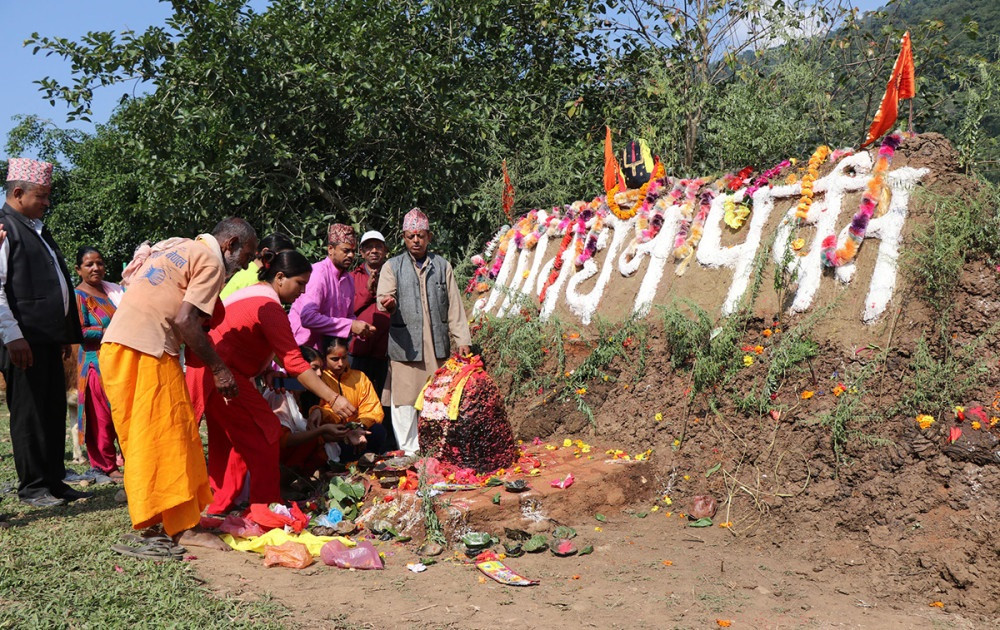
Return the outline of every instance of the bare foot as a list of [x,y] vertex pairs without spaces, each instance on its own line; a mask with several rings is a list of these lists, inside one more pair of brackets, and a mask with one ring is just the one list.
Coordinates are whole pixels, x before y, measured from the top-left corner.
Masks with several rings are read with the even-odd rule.
[[186,547],[200,547],[214,549],[222,551],[229,551],[232,549],[216,535],[198,528],[188,530],[184,531],[174,537],[175,542]]

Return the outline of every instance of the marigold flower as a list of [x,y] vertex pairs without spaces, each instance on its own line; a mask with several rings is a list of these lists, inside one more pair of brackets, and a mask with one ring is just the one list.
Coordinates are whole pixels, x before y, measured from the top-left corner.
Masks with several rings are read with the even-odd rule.
[[720,523],[718,526],[721,528],[731,528],[734,524],[730,521],[725,521],[727,522]]
[[808,400],[814,396],[814,392],[810,390],[804,390],[801,394],[801,398],[804,400]]
[[920,425],[921,430],[925,430],[931,426],[935,422],[933,417],[925,414],[921,414],[916,417],[916,422]]
[[576,390],[576,394],[581,396],[586,394],[587,393],[587,389],[585,387],[581,387]]
[[653,505],[651,509],[652,512],[655,512],[659,510],[659,506],[657,505]]
[[934,601],[936,602],[932,602],[928,605],[931,607],[942,608],[943,610],[945,604],[941,601]]
[[681,443],[682,442],[678,439],[675,439],[672,444],[675,447],[679,447]]
[[661,412],[657,412],[654,417],[655,421],[659,422],[663,420],[663,415]]
[[802,249],[805,245],[805,239],[801,238],[796,238],[791,242],[791,247],[794,251],[798,251]]
[[980,430],[981,426],[981,423],[977,421],[973,421],[971,424],[972,429],[976,430]]
[[673,562],[669,560],[663,560],[662,563],[665,566],[672,566],[673,564]]
[[683,478],[685,481],[689,481],[690,480],[690,476],[688,475],[684,475]]
[[716,622],[719,627],[723,627],[726,628],[730,627],[732,624],[731,620],[717,619]]
[[753,349],[755,353],[759,355],[764,353],[765,349],[762,345],[758,345],[753,348]]
[[744,355],[743,360],[744,365],[748,367],[753,365],[754,361],[753,357],[749,355]]
[[563,442],[562,446],[567,448],[572,446],[573,444],[571,439],[566,438]]
[[762,334],[765,338],[770,337],[773,333],[771,329],[763,329]]
[[842,385],[838,383],[833,389],[832,392],[834,395],[838,397],[846,391],[846,388]]
[[991,417],[989,421],[989,426],[992,427],[996,426],[997,423],[1000,423],[1000,417]]

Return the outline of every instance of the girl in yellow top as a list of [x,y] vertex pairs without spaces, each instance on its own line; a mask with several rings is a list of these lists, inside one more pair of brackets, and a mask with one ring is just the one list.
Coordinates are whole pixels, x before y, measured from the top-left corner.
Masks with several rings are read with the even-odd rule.
[[[382,424],[384,417],[380,399],[368,377],[363,372],[350,368],[348,357],[349,340],[341,337],[332,337],[327,340],[325,350],[325,369],[320,377],[326,385],[348,400],[357,410],[353,416],[345,418],[334,412],[326,402],[312,407],[309,413],[308,420],[310,427],[330,423],[337,424],[349,422],[359,422],[370,432],[365,450],[355,449],[354,456],[359,456],[364,452],[383,453],[386,439],[386,431]],[[351,461],[350,453],[343,453],[340,461]],[[349,451],[348,444],[341,447]]]

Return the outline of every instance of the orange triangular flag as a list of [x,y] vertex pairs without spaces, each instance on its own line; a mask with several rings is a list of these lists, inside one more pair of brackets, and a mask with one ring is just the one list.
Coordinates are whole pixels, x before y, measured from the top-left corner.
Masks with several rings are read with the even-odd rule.
[[604,166],[604,188],[607,194],[617,185],[619,191],[624,191],[626,188],[623,176],[621,175],[619,166],[612,147],[612,137],[610,127],[606,125],[606,134],[604,150],[605,157]]
[[897,99],[901,100],[914,98],[916,92],[915,77],[915,68],[909,31],[907,31],[902,38],[902,47],[898,58],[894,67],[894,74],[898,73],[899,78]]
[[867,137],[861,148],[867,146],[893,128],[898,116],[898,100],[912,98],[915,94],[915,70],[909,32],[903,35],[901,49],[893,68],[892,74],[888,82],[882,101],[870,127]]
[[507,168],[505,159],[502,163],[503,180],[502,203],[502,208],[509,222],[513,222],[513,218],[512,211],[514,203],[514,191]]

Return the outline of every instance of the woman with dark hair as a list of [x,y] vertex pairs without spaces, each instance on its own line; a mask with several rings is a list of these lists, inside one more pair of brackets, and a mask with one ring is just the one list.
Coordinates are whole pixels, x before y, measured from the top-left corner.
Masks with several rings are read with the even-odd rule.
[[289,237],[281,233],[271,233],[260,240],[255,257],[247,267],[233,275],[220,293],[220,298],[224,299],[233,293],[240,289],[256,284],[259,280],[258,276],[263,264],[263,257],[269,253],[274,254],[295,249],[295,245]]
[[81,281],[75,289],[75,297],[79,308],[84,340],[79,346],[78,369],[77,439],[79,444],[85,444],[91,469],[82,475],[67,474],[66,480],[70,482],[86,480],[99,484],[122,480],[123,476],[117,465],[116,433],[112,419],[110,405],[104,392],[98,360],[98,353],[104,332],[116,310],[123,292],[119,285],[105,281],[106,267],[102,254],[95,247],[83,246],[77,250],[75,270]]
[[[254,378],[269,373],[272,360],[277,361],[288,375],[294,377],[307,389],[342,413],[350,415],[357,410],[344,397],[329,388],[303,358],[292,334],[290,324],[282,304],[290,304],[303,292],[311,272],[311,265],[300,252],[292,250],[277,253],[265,252],[257,283],[235,292],[225,299],[225,318],[209,335],[219,356],[233,374],[240,389],[236,398],[227,399],[215,388],[212,372],[194,357],[190,357],[186,377],[196,418],[205,413],[208,430],[208,474],[214,497],[206,511],[220,515],[233,507],[243,488],[246,472],[250,473],[249,498],[251,503],[281,502],[279,469],[281,424],[268,403],[255,386]],[[325,431],[326,438],[364,445],[365,431],[336,427]]]
[[[321,378],[325,384],[348,399],[358,409],[354,415],[347,417],[333,410],[324,402],[311,407],[308,417],[309,426],[322,426],[328,424],[342,424],[353,422],[362,424],[371,434],[367,441],[367,451],[381,454],[384,450],[386,431],[383,425],[384,414],[377,392],[369,379],[363,372],[351,368],[348,356],[349,340],[341,337],[331,337],[326,339],[324,367]],[[366,449],[355,449],[347,448],[341,461],[351,461],[364,453]]]

